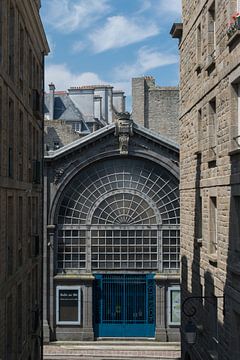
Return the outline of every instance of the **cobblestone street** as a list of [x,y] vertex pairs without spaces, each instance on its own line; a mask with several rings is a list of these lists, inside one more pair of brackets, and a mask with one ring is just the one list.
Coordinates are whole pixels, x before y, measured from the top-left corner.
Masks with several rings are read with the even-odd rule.
[[44,360],[65,359],[71,360],[75,359],[90,360],[94,359],[101,360],[139,359],[143,359],[180,360],[180,345],[177,343],[170,343],[142,342],[103,342],[75,343],[59,342],[44,346]]

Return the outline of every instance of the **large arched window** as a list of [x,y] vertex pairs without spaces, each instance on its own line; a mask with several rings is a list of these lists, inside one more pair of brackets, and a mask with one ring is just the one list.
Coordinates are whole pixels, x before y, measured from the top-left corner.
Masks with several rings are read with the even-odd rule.
[[91,166],[78,173],[66,187],[60,199],[57,211],[56,218],[58,225],[57,248],[57,272],[75,271],[86,268],[87,254],[91,251],[91,270],[97,270],[110,269],[114,270],[119,269],[154,269],[160,271],[176,271],[179,267],[179,199],[178,180],[164,168],[150,161],[125,158],[116,158],[118,159],[105,160]]

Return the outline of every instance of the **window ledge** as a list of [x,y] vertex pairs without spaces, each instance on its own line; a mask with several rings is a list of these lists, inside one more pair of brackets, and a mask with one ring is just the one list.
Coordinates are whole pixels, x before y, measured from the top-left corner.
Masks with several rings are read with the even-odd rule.
[[95,278],[93,274],[89,273],[81,274],[59,274],[54,276],[54,280],[78,280],[89,281],[93,281]]
[[218,261],[218,257],[216,253],[212,254],[211,253],[208,257],[209,259],[209,263],[215,266],[217,266]]

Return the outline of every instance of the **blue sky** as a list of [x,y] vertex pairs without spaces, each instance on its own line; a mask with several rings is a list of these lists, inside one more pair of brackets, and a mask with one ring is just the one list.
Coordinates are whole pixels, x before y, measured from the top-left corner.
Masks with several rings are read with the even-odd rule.
[[158,85],[163,86],[173,86],[178,84],[179,77],[178,60],[178,47],[177,40],[172,39],[169,32],[173,23],[181,20],[181,0],[51,0],[42,0],[41,14],[51,51],[46,60],[46,72],[45,77],[46,85],[53,81],[57,90],[66,90],[71,86],[75,86],[99,84],[111,84],[116,89],[124,90],[128,98],[128,110],[130,110],[131,78],[146,75],[154,76]]

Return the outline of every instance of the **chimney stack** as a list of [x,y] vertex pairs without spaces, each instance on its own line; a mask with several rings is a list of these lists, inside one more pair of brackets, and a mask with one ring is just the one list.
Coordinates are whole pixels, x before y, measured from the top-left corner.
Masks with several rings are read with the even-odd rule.
[[49,106],[49,118],[50,120],[54,120],[54,103],[55,89],[55,85],[52,83],[50,83],[49,86],[50,99]]

